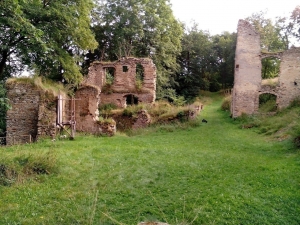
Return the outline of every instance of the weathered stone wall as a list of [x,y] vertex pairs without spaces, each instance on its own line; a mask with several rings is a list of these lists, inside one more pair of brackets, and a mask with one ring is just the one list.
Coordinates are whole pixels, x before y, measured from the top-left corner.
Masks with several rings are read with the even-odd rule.
[[98,131],[98,127],[96,126],[96,122],[98,119],[99,114],[98,110],[99,100],[100,89],[94,86],[83,86],[76,91],[75,97],[76,101],[75,110],[76,126],[76,130],[84,132],[95,133],[99,132]]
[[238,29],[236,50],[235,57],[234,85],[232,96],[232,101],[231,110],[233,117],[239,116],[243,113],[250,114],[254,113],[258,108],[258,91],[260,87],[261,81],[261,62],[260,55],[261,51],[260,46],[260,37],[251,24],[244,20],[240,20],[238,24]]
[[[255,32],[254,27],[249,23],[241,19],[238,24],[237,42],[235,64],[234,85],[232,95],[231,113],[233,117],[238,117],[243,113],[250,114],[257,113],[259,106],[259,96],[264,93],[269,93],[277,96],[277,104],[278,108],[282,108],[286,107],[296,98],[300,96],[300,48],[292,48],[286,51],[277,53],[262,53],[260,46],[260,38],[259,34]],[[276,84],[268,84],[262,80],[261,71],[261,59],[266,58],[267,57],[277,57],[281,59],[279,78],[279,82]]]
[[11,108],[7,113],[7,132],[6,139],[7,145],[26,143],[37,140],[41,136],[54,136],[56,132],[56,116],[57,98],[51,92],[42,90],[32,83],[28,82],[27,83],[17,82],[7,82],[7,90],[8,88],[7,96],[10,100]]
[[[87,77],[83,83],[85,85],[94,85],[98,87],[101,91],[100,104],[114,103],[116,105],[120,107],[126,107],[126,97],[128,94],[132,94],[137,97],[139,102],[151,103],[155,101],[156,95],[156,68],[151,59],[145,58],[121,58],[123,59],[113,62],[94,62],[89,69],[89,73]],[[144,77],[142,87],[138,88],[136,86],[136,67],[138,63],[143,67],[144,73]],[[105,71],[109,68],[114,68],[115,71],[113,84],[109,87],[109,91],[105,86],[106,82],[106,78]]]
[[40,94],[39,90],[36,89],[34,85],[30,84],[20,83],[15,83],[13,84],[7,85],[8,90],[7,95],[11,105],[11,109],[7,111],[7,130],[6,141],[7,145],[11,145],[21,143],[30,143],[30,137],[36,140],[37,134],[38,112],[39,110]]
[[279,83],[279,92],[278,96],[279,96],[277,100],[279,109],[280,108],[284,108],[288,106],[294,99],[300,96],[300,48],[298,48],[292,47],[292,48],[282,53],[280,68]]
[[57,107],[57,96],[56,96],[52,93],[48,91],[40,91],[40,98],[38,112],[37,134],[37,137],[44,136],[49,136],[54,137],[56,134],[56,127]]

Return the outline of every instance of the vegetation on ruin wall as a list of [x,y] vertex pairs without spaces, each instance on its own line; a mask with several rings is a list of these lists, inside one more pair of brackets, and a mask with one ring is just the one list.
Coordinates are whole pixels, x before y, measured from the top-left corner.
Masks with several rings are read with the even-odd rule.
[[141,110],[145,110],[150,115],[151,119],[150,125],[157,125],[180,122],[186,122],[190,119],[189,114],[192,110],[197,114],[196,108],[200,109],[202,104],[203,104],[201,100],[196,101],[192,104],[183,106],[177,106],[166,101],[161,100],[156,102],[152,104],[145,104],[141,103],[137,105],[128,106],[124,109],[119,109],[113,104],[106,104],[99,107],[99,113],[100,117],[107,118],[114,118],[117,122],[117,126],[118,130],[125,131],[130,131],[132,124],[136,121],[138,114]]
[[7,88],[12,87],[17,84],[28,84],[32,85],[41,90],[45,92],[49,92],[53,94],[54,96],[58,96],[58,94],[63,94],[67,93],[72,94],[72,90],[69,90],[67,86],[65,86],[61,83],[59,83],[49,79],[42,77],[36,76],[34,77],[29,77],[13,78],[9,78],[6,82],[6,86]]
[[92,136],[78,136],[72,141],[65,139],[59,141],[43,140],[35,144],[9,147],[1,149],[0,162],[0,176],[4,177],[6,170],[14,171],[23,176],[23,168],[32,168],[33,163],[40,161],[53,169],[47,168],[48,173],[31,173],[16,181],[6,180],[6,186],[0,185],[0,224],[119,224],[136,224],[141,221],[162,221],[173,225],[188,224],[300,224],[300,202],[299,184],[300,180],[300,155],[290,142],[270,140],[269,136],[259,135],[251,129],[241,129],[238,122],[232,123],[229,113],[221,110],[221,98],[215,94],[213,103],[206,106],[200,115],[199,119],[205,118],[209,123],[199,123],[198,126],[181,128],[173,125],[166,125],[141,131],[134,136],[129,137],[123,134],[108,138],[99,138]]
[[0,82],[0,137],[1,137],[5,136],[6,126],[6,111],[10,108],[9,101],[6,97],[6,91],[5,87],[4,82]]

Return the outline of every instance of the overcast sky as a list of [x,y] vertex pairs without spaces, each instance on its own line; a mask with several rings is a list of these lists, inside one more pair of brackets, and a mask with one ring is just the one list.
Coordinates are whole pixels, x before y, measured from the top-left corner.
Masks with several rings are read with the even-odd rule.
[[237,24],[239,19],[243,19],[250,16],[254,13],[262,11],[267,11],[267,18],[274,18],[277,16],[289,16],[295,7],[300,4],[300,0],[170,0],[175,17],[190,26],[192,19],[199,25],[199,29],[204,30],[208,30],[212,35],[217,34],[221,34],[223,31],[236,32]]

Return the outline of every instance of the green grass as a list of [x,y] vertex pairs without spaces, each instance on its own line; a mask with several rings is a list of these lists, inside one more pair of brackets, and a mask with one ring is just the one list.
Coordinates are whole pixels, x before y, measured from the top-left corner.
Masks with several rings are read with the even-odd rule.
[[112,137],[77,136],[74,141],[62,140],[55,142],[44,140],[36,144],[10,147],[1,149],[0,160],[7,162],[15,157],[31,154],[43,155],[48,152],[54,152],[58,169],[53,173],[37,175],[9,186],[0,186],[0,224],[124,224],[131,225],[143,221],[163,221],[173,225],[190,224],[300,224],[300,154],[289,141],[274,142],[250,129],[242,129],[230,119],[228,113],[221,111],[221,97],[214,96],[215,101],[200,113],[199,119],[206,119],[209,123],[180,129],[154,128],[130,137],[122,134]]

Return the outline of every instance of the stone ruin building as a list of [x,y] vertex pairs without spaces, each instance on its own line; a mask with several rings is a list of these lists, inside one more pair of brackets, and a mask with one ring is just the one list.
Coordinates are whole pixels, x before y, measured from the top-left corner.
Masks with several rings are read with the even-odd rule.
[[[276,96],[276,100],[277,108],[280,109],[287,107],[294,99],[300,96],[300,48],[293,47],[286,51],[275,53],[263,53],[260,46],[260,35],[257,33],[252,25],[246,21],[240,20],[238,24],[237,37],[237,41],[235,59],[234,86],[232,92],[231,114],[234,118],[239,116],[243,113],[251,115],[259,111],[259,96],[266,93],[271,94]],[[280,70],[278,80],[275,85],[263,81],[261,73],[262,69],[261,60],[267,57],[275,57],[280,59]]]
[[[156,67],[150,58],[123,58],[114,62],[94,62],[89,69],[88,75],[77,92],[76,93],[75,98],[80,100],[76,102],[77,130],[85,132],[96,132],[92,125],[98,116],[98,107],[104,104],[113,104],[120,108],[125,108],[126,106],[141,103],[154,103],[156,96]],[[108,78],[110,79],[108,83]]]
[[[109,124],[100,124],[97,122],[98,118],[98,109],[99,105],[111,103],[121,108],[126,107],[128,105],[140,103],[151,103],[155,101],[156,95],[156,68],[151,59],[143,58],[123,58],[114,62],[94,62],[89,69],[89,73],[85,80],[75,93],[75,97],[72,101],[65,95],[61,98],[65,100],[58,104],[58,96],[50,91],[44,90],[32,82],[28,82],[8,81],[6,85],[8,90],[7,96],[10,100],[12,107],[7,113],[7,126],[6,143],[9,145],[21,143],[28,143],[36,140],[41,136],[56,136],[58,126],[70,125],[73,116],[76,120],[76,130],[94,134],[103,133],[111,135],[115,132],[116,126]],[[142,112],[137,120],[137,124],[133,124],[133,127],[142,126],[140,121],[147,123],[147,115]],[[111,77],[109,84],[107,80],[108,74]],[[58,112],[58,108],[62,109],[61,116]]]

